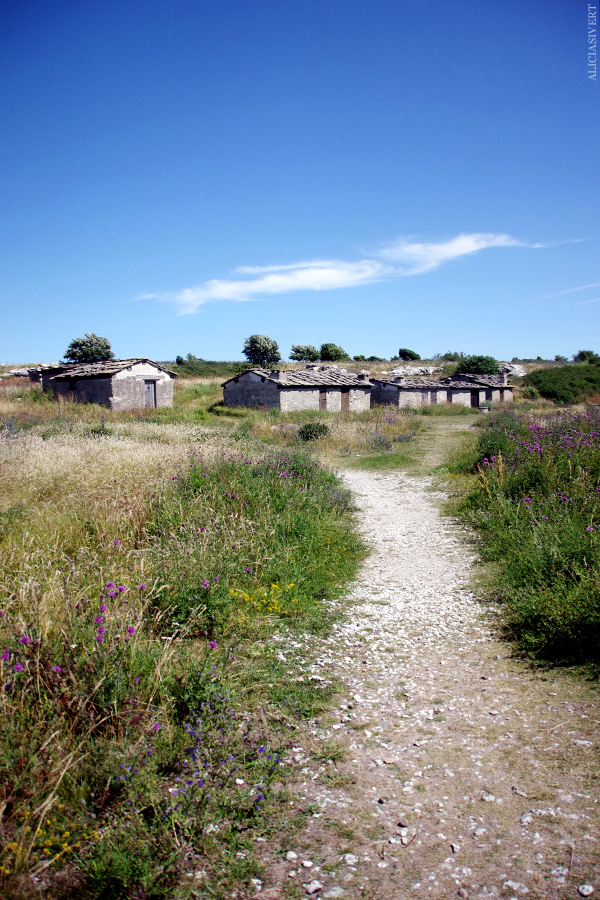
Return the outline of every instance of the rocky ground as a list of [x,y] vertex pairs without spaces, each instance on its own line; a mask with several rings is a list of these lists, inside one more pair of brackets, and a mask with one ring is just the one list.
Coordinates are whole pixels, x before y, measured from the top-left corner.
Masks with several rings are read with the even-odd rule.
[[255,881],[257,896],[275,898],[448,898],[576,898],[600,893],[600,826],[599,791],[600,699],[597,688],[562,670],[534,669],[496,637],[495,610],[471,592],[474,557],[455,523],[439,514],[443,496],[434,490],[431,477],[349,470],[342,475],[354,494],[361,528],[372,550],[352,591],[352,612],[328,638],[309,638],[292,646],[284,634],[278,651],[305,661],[305,677],[338,678],[345,685],[332,711],[296,734],[292,758],[295,774],[289,808],[309,808],[307,827],[277,847],[264,845],[265,876]]

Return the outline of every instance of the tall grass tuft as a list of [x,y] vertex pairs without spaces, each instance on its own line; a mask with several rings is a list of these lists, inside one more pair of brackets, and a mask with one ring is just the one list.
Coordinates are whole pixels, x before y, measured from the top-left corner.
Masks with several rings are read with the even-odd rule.
[[578,411],[564,411],[536,416],[511,411],[501,412],[485,425],[474,448],[455,465],[455,471],[470,472],[475,476],[456,502],[457,509],[481,537],[481,556],[494,563],[492,582],[495,593],[505,602],[507,626],[524,650],[535,656],[549,659],[579,662],[600,660],[600,582],[598,566],[600,559],[600,408]]
[[280,778],[290,716],[301,715],[289,676],[285,697],[267,688],[276,670],[268,640],[278,627],[317,628],[327,621],[327,600],[337,595],[353,573],[363,551],[352,530],[348,498],[333,477],[304,452],[279,451],[228,439],[221,429],[109,420],[68,420],[63,428],[45,418],[25,428],[4,428],[0,441],[2,463],[0,521],[0,709],[0,896],[44,896],[184,898],[192,888],[218,898],[257,874],[253,836],[267,828],[278,801],[270,785]]

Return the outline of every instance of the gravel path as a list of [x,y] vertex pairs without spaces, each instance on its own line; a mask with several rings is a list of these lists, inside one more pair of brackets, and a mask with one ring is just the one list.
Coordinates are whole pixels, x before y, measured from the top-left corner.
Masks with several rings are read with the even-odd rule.
[[[297,768],[294,803],[313,804],[307,829],[294,839],[294,857],[271,860],[262,896],[281,897],[353,898],[471,897],[575,898],[600,892],[600,810],[598,805],[600,713],[597,690],[562,671],[535,670],[511,655],[510,646],[495,639],[493,610],[468,589],[474,556],[456,534],[457,525],[439,514],[441,495],[432,489],[432,478],[351,470],[342,474],[358,505],[360,525],[372,550],[352,591],[353,610],[328,639],[309,638],[294,651],[306,660],[306,677],[338,678],[346,685],[333,711],[298,735],[292,762]],[[325,745],[338,760],[327,764],[314,760]]]

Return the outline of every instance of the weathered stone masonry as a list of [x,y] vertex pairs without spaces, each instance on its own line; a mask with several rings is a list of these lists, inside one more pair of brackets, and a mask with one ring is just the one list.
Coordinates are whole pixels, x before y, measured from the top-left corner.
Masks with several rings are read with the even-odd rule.
[[168,406],[173,405],[173,379],[177,376],[159,364],[143,358],[128,360],[110,360],[99,363],[77,366],[66,366],[59,373],[47,379],[47,388],[55,391],[57,397],[78,402],[97,403],[115,411]]

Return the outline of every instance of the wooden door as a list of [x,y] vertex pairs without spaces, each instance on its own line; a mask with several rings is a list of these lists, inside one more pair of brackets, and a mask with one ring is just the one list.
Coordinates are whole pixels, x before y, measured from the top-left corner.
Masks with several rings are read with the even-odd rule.
[[156,382],[154,381],[147,380],[144,382],[145,386],[145,407],[156,408]]
[[473,390],[471,392],[471,407],[474,408],[478,408],[479,406],[479,391]]
[[349,412],[350,408],[350,403],[349,388],[341,388],[341,412]]
[[327,410],[327,391],[324,389],[319,389],[319,410]]

